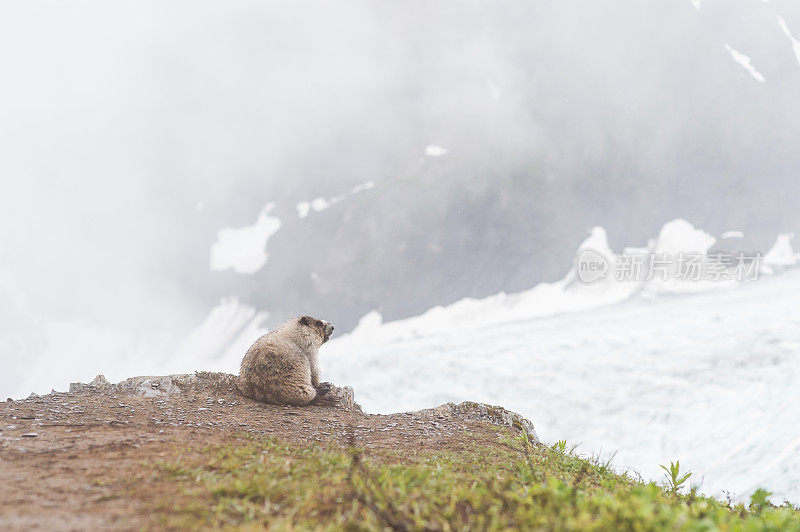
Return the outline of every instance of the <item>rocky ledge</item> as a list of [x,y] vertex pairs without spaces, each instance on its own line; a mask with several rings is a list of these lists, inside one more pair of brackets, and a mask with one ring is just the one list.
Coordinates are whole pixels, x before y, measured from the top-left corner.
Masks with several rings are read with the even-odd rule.
[[[162,376],[142,376],[130,378],[115,384],[110,383],[102,374],[89,383],[71,383],[69,394],[103,393],[155,398],[166,398],[187,393],[218,390],[238,395],[235,384],[236,376],[231,374],[214,372],[197,372],[193,374],[178,374]],[[431,415],[437,418],[457,418],[469,421],[484,421],[497,426],[510,428],[527,434],[529,438],[535,442],[539,441],[533,425],[529,420],[518,414],[497,406],[467,401],[460,403],[448,403],[416,413],[420,415]],[[354,409],[363,412],[360,406],[354,401],[354,390],[350,386],[338,387],[334,386],[330,392],[340,399],[339,408]]]
[[342,387],[333,391],[342,399],[336,407],[317,405],[297,407],[258,403],[239,395],[233,374],[199,372],[195,374],[135,377],[115,384],[100,376],[89,383],[74,383],[68,393],[54,392],[21,400],[0,402],[0,517],[0,529],[140,530],[148,527],[149,501],[133,501],[120,494],[127,493],[130,482],[149,482],[159,464],[189,454],[200,456],[207,450],[228,444],[242,446],[253,440],[279,439],[283,445],[356,447],[367,455],[388,452],[397,457],[435,453],[462,453],[476,448],[508,450],[508,438],[524,436],[538,444],[532,423],[521,416],[496,406],[470,402],[445,404],[431,409],[385,415],[366,414],[354,401],[352,388]]
[[72,383],[68,393],[53,392],[42,396],[33,395],[23,400],[0,403],[0,448],[26,450],[59,448],[65,440],[72,441],[75,433],[89,430],[104,441],[128,438],[123,433],[170,435],[185,437],[187,428],[193,435],[199,430],[228,435],[247,433],[255,435],[272,435],[296,441],[353,444],[367,448],[409,446],[439,448],[466,435],[486,433],[486,427],[492,426],[523,434],[532,442],[539,442],[532,423],[520,415],[497,406],[472,402],[450,403],[419,411],[382,415],[366,414],[354,400],[353,390],[349,387],[335,387],[332,392],[342,400],[334,407],[318,405],[299,407],[263,404],[241,396],[236,387],[234,374],[198,372],[194,374],[134,377],[118,383],[111,383],[100,374],[91,383]]

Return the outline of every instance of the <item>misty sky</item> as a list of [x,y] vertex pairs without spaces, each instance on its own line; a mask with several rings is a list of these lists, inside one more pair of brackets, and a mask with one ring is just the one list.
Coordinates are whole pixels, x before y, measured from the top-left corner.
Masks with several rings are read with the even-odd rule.
[[[442,278],[454,280],[450,291],[435,292],[441,277],[424,278],[394,313],[402,315],[462,297],[518,289],[562,272],[582,234],[595,223],[609,226],[616,245],[638,244],[671,217],[684,216],[711,230],[751,229],[759,246],[779,231],[800,230],[793,203],[797,187],[800,62],[778,17],[795,37],[800,36],[800,4],[788,1],[762,1],[463,2],[16,2],[0,0],[0,318],[11,335],[0,342],[6,358],[38,350],[43,322],[69,320],[184,335],[220,298],[230,294],[293,311],[268,284],[289,286],[293,268],[307,268],[318,256],[286,245],[263,278],[209,273],[209,251],[220,228],[252,224],[265,204],[276,202],[276,216],[291,219],[297,202],[339,194],[371,180],[398,197],[381,197],[381,213],[347,206],[315,226],[286,225],[285,239],[331,239],[330,228],[344,222],[380,229],[419,222],[423,233],[449,228],[425,249],[445,248],[456,239],[462,251],[440,261]],[[523,190],[535,203],[528,222],[553,238],[537,237],[547,254],[525,249],[526,234],[512,236],[517,221],[503,225],[504,215],[528,211],[503,197],[484,206],[479,198],[509,174],[536,184]],[[340,318],[350,323],[382,299],[401,298],[405,290],[380,276],[363,298],[356,279],[335,278],[339,290],[351,299]],[[466,257],[492,236],[466,238],[484,225],[508,240],[509,269],[496,276],[491,263],[471,271]],[[459,209],[437,212],[438,205],[473,200],[471,213],[494,212],[493,222],[458,218]],[[417,195],[379,185],[401,179],[423,179]],[[420,255],[397,267],[410,281],[427,259]],[[763,83],[735,61],[725,45],[750,58]],[[420,163],[428,144],[449,150],[437,163]],[[375,247],[412,233],[383,233]],[[320,298],[319,307],[335,314],[336,306]],[[379,258],[364,268],[388,271]]]

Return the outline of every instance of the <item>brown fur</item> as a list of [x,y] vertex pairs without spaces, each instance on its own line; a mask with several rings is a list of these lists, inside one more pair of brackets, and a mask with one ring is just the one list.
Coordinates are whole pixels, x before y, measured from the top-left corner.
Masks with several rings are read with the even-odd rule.
[[307,316],[303,316],[291,320],[259,338],[249,349],[243,359],[237,384],[239,389],[244,396],[267,403],[291,405],[303,405],[322,402],[330,387],[329,383],[320,383],[319,376],[318,348],[329,339],[334,327],[326,322]]

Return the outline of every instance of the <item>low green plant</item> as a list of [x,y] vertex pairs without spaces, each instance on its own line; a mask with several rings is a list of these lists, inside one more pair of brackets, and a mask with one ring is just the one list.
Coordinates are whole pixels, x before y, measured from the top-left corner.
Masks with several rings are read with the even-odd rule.
[[[663,530],[800,531],[800,513],[788,506],[776,508],[768,504],[766,491],[755,492],[749,509],[740,504],[734,507],[695,492],[683,496],[679,491],[691,474],[682,473],[678,462],[667,468],[669,483],[664,487],[612,471],[609,460],[577,457],[564,441],[549,447],[507,433],[502,442],[492,446],[473,445],[454,451],[367,450],[324,445],[302,445],[271,438],[242,438],[233,443],[210,447],[155,464],[155,482],[168,483],[172,496],[152,512],[155,527],[174,529],[365,530],[616,530],[659,531]],[[152,483],[141,489],[152,490]]]
[[750,510],[759,513],[766,508],[771,507],[771,503],[769,502],[769,498],[772,494],[772,493],[762,488],[758,488],[751,496]]
[[561,454],[566,454],[567,441],[565,440],[560,440],[551,446],[551,449]]
[[670,462],[669,468],[663,465],[659,466],[666,471],[665,476],[667,480],[666,484],[667,488],[672,495],[676,495],[681,489],[691,476],[692,472],[681,474],[680,467],[680,461]]

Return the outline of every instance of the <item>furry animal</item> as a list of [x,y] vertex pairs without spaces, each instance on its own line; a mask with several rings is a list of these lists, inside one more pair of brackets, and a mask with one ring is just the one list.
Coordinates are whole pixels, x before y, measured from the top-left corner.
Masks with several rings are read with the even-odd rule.
[[330,323],[308,316],[304,316],[288,321],[276,329],[260,337],[249,349],[243,359],[237,384],[239,389],[244,396],[263,402],[286,405],[332,404],[337,401],[328,393],[331,389],[331,383],[320,383],[320,373],[318,359],[318,348],[330,338],[334,328]]

